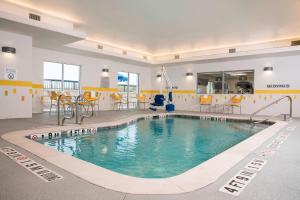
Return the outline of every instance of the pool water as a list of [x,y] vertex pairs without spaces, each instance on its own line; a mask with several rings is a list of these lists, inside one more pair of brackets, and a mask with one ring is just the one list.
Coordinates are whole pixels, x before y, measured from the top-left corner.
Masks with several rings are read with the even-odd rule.
[[55,139],[39,140],[39,142],[57,150],[107,169],[123,174],[137,177],[150,178],[164,178],[174,176],[182,173],[213,157],[267,127],[267,125],[261,125],[253,128],[247,122],[237,122],[229,121],[225,122],[206,120],[201,120],[197,118],[174,116],[170,116],[166,118],[141,119],[131,124],[109,129],[98,129],[97,134],[85,135]]

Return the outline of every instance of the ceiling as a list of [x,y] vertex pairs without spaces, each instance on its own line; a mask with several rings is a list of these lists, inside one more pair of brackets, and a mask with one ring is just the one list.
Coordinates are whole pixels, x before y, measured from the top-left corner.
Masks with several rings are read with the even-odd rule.
[[300,37],[300,0],[203,0],[110,0],[90,0],[86,1],[80,0],[3,0],[46,12],[73,21],[77,24],[77,28],[87,33],[89,39],[97,40],[103,42],[141,51],[157,55],[175,53],[185,51],[214,48],[260,42],[279,39],[296,37]]

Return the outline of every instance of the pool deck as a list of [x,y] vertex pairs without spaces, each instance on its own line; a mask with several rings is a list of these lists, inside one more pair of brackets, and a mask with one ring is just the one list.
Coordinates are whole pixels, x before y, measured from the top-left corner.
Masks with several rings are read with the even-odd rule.
[[[289,136],[272,155],[266,157],[267,163],[247,187],[237,197],[220,192],[219,189],[224,185],[236,174],[246,166],[253,158],[257,158],[256,154],[265,148],[278,134],[267,141],[256,150],[241,161],[213,183],[205,187],[195,191],[182,194],[166,195],[137,195],[118,192],[103,188],[89,183],[55,166],[36,156],[1,139],[0,140],[0,147],[10,146],[22,153],[30,157],[52,170],[62,175],[65,178],[49,183],[44,182],[29,172],[1,153],[0,154],[0,200],[29,199],[54,199],[58,200],[63,199],[125,199],[223,199],[261,199],[265,200],[270,199],[274,200],[279,199],[289,200],[290,199],[300,199],[300,159],[299,155],[300,151],[300,136],[296,133],[300,131],[300,119],[294,119],[288,123],[287,127],[295,127],[295,129],[289,131]],[[35,114],[32,119],[20,119],[0,120],[0,135],[12,131],[37,128],[55,126],[56,118],[47,114]],[[95,118],[86,120],[86,123],[107,122],[118,119],[123,119],[136,114],[149,113],[148,111],[108,111],[106,112],[99,112]],[[285,132],[288,130],[284,130],[280,132]]]

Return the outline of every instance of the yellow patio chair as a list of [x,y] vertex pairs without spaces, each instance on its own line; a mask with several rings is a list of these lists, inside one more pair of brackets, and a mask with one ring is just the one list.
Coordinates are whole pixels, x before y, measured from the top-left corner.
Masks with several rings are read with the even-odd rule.
[[100,101],[101,93],[100,92],[96,92],[96,96],[94,102],[93,103],[95,107],[96,105],[99,112],[100,108]]
[[83,108],[84,108],[85,111],[88,111],[89,110],[89,106],[92,106],[94,109],[93,104],[96,99],[97,98],[92,97],[91,95],[91,91],[85,91],[83,94],[83,99],[85,99],[77,104],[79,105]]
[[146,98],[146,95],[142,94],[138,94],[137,97],[137,101],[139,105],[139,109],[140,108],[140,104],[144,104],[144,109],[146,109],[146,103],[150,103],[149,102]]
[[114,110],[116,106],[119,110],[121,109],[121,105],[123,104],[127,104],[124,102],[123,103],[122,96],[122,95],[118,93],[115,93],[111,94],[111,97],[113,101],[113,110]]
[[202,111],[202,107],[206,107],[204,106],[208,107],[209,112],[211,111],[212,99],[212,95],[202,95],[199,97],[200,111],[201,113]]
[[244,97],[241,95],[235,95],[231,97],[228,104],[224,104],[225,109],[226,107],[229,108],[227,107],[231,108],[231,112],[233,115],[234,111],[234,108],[239,108],[240,113],[241,115],[241,104]]

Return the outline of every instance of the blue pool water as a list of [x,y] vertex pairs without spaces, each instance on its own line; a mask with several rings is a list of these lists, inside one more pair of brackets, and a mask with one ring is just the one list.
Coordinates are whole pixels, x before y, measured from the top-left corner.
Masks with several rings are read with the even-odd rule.
[[267,125],[262,125],[259,127],[251,128],[249,124],[245,122],[225,122],[205,120],[199,120],[199,118],[192,118],[173,116],[160,119],[139,120],[129,125],[108,129],[99,129],[97,134],[91,135],[85,135],[47,140],[40,140],[39,142],[57,150],[102,167],[124,174],[137,177],[152,178],[162,178],[174,176],[182,173],[192,168],[209,159],[267,127]]

